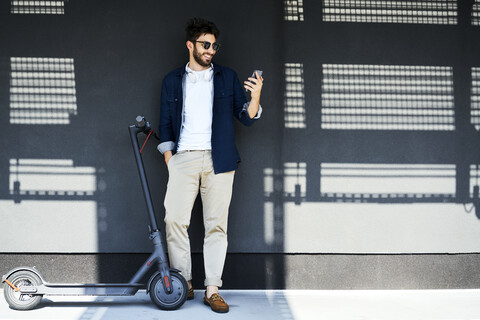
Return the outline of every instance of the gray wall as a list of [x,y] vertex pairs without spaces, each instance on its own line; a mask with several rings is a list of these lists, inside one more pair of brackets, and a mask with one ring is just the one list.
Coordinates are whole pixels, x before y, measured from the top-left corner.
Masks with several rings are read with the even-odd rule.
[[[251,128],[237,126],[237,142],[243,161],[236,175],[229,222],[229,259],[238,263],[226,265],[232,279],[241,278],[246,271],[237,265],[254,265],[264,287],[345,287],[341,282],[325,284],[325,274],[346,265],[344,276],[356,270],[386,270],[381,266],[408,265],[412,253],[419,271],[433,262],[451,271],[464,263],[461,257],[447,263],[443,254],[467,254],[472,257],[462,273],[431,281],[440,287],[459,286],[458,279],[478,272],[476,255],[480,252],[480,214],[474,205],[478,201],[480,104],[480,26],[471,18],[475,1],[437,1],[434,7],[405,8],[385,17],[361,13],[328,15],[336,9],[333,1],[240,1],[234,2],[216,1],[69,1],[65,2],[62,14],[18,14],[8,0],[0,3],[0,119],[3,128],[0,143],[0,220],[3,227],[0,233],[0,250],[10,262],[0,262],[0,271],[5,272],[16,259],[28,264],[18,253],[35,253],[36,260],[47,261],[50,255],[83,254],[102,279],[103,255],[94,264],[88,254],[106,253],[131,254],[133,258],[150,250],[145,208],[127,130],[137,114],[144,114],[156,128],[158,122],[161,79],[168,71],[187,62],[183,28],[188,17],[202,16],[215,21],[221,30],[222,48],[214,60],[235,69],[242,81],[256,68],[264,70],[265,84],[262,95],[263,117]],[[144,160],[159,220],[163,220],[163,200],[168,174],[153,141],[145,149]],[[199,258],[202,247],[201,203],[197,202],[192,218],[192,249]],[[411,271],[391,283],[398,283],[422,276]],[[373,283],[364,276],[363,287],[380,287],[384,280]],[[299,269],[299,260],[312,265],[314,271]],[[384,254],[388,262],[368,264]],[[421,10],[428,11],[434,18],[415,15]],[[365,265],[356,264],[356,257],[365,257]],[[304,277],[291,277],[298,269]],[[442,20],[443,12],[452,19]]]

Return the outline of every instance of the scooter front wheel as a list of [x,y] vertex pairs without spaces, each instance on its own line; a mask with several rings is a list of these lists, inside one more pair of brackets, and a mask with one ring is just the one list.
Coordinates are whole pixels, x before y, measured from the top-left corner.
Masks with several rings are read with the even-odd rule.
[[185,302],[187,298],[188,292],[188,286],[187,282],[184,277],[177,272],[170,269],[170,285],[172,289],[172,293],[167,293],[165,289],[163,284],[163,280],[160,274],[156,275],[151,284],[150,291],[150,295],[151,299],[160,309],[165,310],[174,310],[182,306]]
[[12,309],[19,310],[29,310],[33,309],[40,303],[42,299],[42,295],[27,294],[23,294],[18,291],[20,287],[33,286],[39,286],[42,282],[38,275],[33,272],[24,270],[13,273],[7,279],[10,283],[5,282],[4,287],[4,296],[7,302]]

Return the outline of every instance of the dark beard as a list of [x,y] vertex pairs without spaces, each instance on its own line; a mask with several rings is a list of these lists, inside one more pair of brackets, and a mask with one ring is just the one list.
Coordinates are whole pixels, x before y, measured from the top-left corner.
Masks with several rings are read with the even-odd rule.
[[[204,67],[209,67],[211,61],[209,62],[208,63],[203,60],[202,59],[202,55],[200,54],[199,53],[195,46],[194,48],[193,52],[193,56],[196,62],[200,65]],[[212,57],[213,59],[213,56]]]

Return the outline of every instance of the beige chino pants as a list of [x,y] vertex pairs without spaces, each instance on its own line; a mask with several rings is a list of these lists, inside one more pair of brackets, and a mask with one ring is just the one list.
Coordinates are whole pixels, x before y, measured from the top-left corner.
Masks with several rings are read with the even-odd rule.
[[231,199],[234,176],[234,171],[218,174],[214,174],[211,151],[181,151],[175,154],[168,162],[169,179],[164,204],[166,210],[165,217],[167,243],[171,267],[180,270],[187,281],[192,279],[192,268],[189,236],[187,231],[190,224],[192,208],[199,191],[202,199],[205,235],[203,249],[204,253],[205,281],[205,286],[212,285],[222,287],[222,276],[227,248],[227,234],[228,212]]

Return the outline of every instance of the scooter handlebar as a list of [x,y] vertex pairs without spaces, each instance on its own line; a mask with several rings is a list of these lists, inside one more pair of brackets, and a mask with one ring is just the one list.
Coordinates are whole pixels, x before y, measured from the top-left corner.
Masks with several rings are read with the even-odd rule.
[[[149,135],[151,131],[153,131],[150,124],[145,118],[143,115],[138,115],[136,118],[136,123],[135,127],[141,130],[144,134]],[[153,133],[153,137],[158,140],[160,140],[158,136],[154,131]]]

